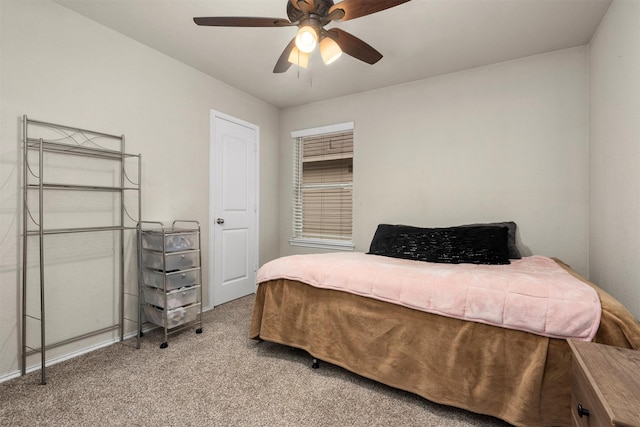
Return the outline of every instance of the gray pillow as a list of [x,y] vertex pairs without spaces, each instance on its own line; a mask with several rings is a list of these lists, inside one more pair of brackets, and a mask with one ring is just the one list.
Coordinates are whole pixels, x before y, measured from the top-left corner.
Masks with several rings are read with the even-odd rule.
[[472,224],[468,224],[460,226],[462,227],[493,226],[507,227],[508,231],[507,245],[508,251],[508,257],[511,259],[521,259],[522,257],[520,252],[516,244],[516,230],[517,226],[515,222],[511,221],[505,222],[486,223]]

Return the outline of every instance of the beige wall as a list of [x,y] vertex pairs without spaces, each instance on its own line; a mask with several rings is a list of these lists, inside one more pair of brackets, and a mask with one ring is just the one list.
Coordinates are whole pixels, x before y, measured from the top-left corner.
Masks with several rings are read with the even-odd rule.
[[[2,43],[0,84],[2,108],[0,120],[1,239],[0,272],[0,377],[14,374],[19,368],[19,312],[21,200],[21,118],[24,113],[31,118],[127,136],[127,152],[143,154],[143,218],[149,220],[195,219],[201,222],[203,233],[203,260],[208,257],[209,139],[209,111],[213,109],[260,126],[260,225],[260,262],[278,257],[277,203],[278,183],[278,109],[49,1],[15,1],[1,0],[0,5],[1,27],[0,39]],[[94,322],[75,314],[74,305],[85,311],[86,301],[74,301],[71,295],[70,308],[65,318],[56,318],[53,309],[47,323],[52,331],[83,322]],[[83,271],[80,267],[76,276],[89,287],[101,271]],[[81,349],[95,341],[50,352],[52,357]],[[205,287],[208,270],[205,262],[204,281]],[[128,264],[127,271],[135,271],[135,265]]]
[[640,0],[614,0],[591,43],[590,50],[590,190],[590,278],[618,298],[640,319],[640,76]]
[[281,163],[280,190],[281,204],[280,245],[282,254],[299,253],[306,250],[289,246],[291,212],[291,144],[289,131],[354,120],[354,241],[357,251],[366,251],[378,223],[401,223],[422,226],[444,226],[483,221],[515,220],[519,226],[520,244],[526,254],[539,254],[561,258],[583,274],[588,274],[588,177],[587,164],[588,116],[588,49],[580,47],[503,63],[285,110],[281,114],[280,137]]

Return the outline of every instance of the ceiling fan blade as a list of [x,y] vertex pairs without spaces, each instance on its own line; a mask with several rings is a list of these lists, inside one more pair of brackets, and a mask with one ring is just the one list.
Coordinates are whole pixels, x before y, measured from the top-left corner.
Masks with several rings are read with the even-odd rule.
[[329,15],[338,9],[344,11],[344,16],[340,19],[344,21],[375,13],[404,3],[411,0],[343,0],[343,1],[332,6],[329,10]]
[[373,64],[379,61],[383,56],[381,53],[363,41],[347,32],[337,28],[333,28],[322,33],[334,40],[339,46],[343,52],[353,57],[369,64]]
[[290,55],[295,45],[295,38],[293,38],[284,50],[278,60],[273,70],[273,73],[281,73],[285,72],[289,69],[292,64],[288,60]]
[[197,25],[206,26],[216,26],[239,27],[283,27],[296,25],[286,19],[280,18],[256,17],[196,17],[192,19]]

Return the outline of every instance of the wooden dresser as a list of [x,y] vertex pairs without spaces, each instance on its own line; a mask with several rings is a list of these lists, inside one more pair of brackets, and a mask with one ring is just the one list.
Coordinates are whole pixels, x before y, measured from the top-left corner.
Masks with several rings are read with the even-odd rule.
[[615,426],[640,427],[640,351],[626,349],[581,341],[567,340],[573,352],[572,373],[572,417],[574,426],[586,427]]

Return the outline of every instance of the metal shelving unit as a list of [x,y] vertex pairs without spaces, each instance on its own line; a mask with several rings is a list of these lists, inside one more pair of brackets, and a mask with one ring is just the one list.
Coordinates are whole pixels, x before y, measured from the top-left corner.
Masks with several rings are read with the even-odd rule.
[[[40,352],[41,384],[46,384],[46,354],[47,350],[111,331],[119,330],[120,341],[124,340],[125,304],[125,231],[138,229],[141,216],[141,155],[125,153],[125,137],[68,126],[30,119],[25,115],[23,119],[23,228],[22,287],[22,358],[21,362],[22,376],[27,372],[27,356]],[[102,233],[106,232],[120,233],[113,240],[119,240],[119,250],[113,261],[119,271],[119,284],[117,289],[119,318],[109,326],[51,343],[47,343],[46,312],[53,307],[48,307],[46,295],[45,261],[50,254],[45,253],[45,236],[75,233]],[[85,225],[77,227],[45,227],[46,217],[53,215],[45,212],[45,193],[54,192],[100,192],[112,194],[113,201],[119,199],[119,206],[110,218],[113,223],[106,225]],[[115,181],[115,185],[99,183],[75,182],[51,182],[45,170],[67,172],[67,176],[80,176],[75,174],[76,169],[91,174],[91,168],[77,161],[72,162],[72,158],[90,158],[112,163],[113,174],[105,174]],[[29,283],[29,247],[38,245],[39,293],[39,310],[28,306],[28,297],[31,291]],[[39,346],[28,346],[29,334],[37,332],[29,330],[28,322],[39,322]],[[132,180],[127,173],[125,165],[128,161],[137,166],[137,180]],[[133,212],[127,210],[126,204],[133,196],[134,200]],[[60,197],[54,198],[55,203],[64,203],[65,197]],[[63,210],[63,216],[77,218],[71,214]],[[37,193],[37,201],[31,200],[32,193]],[[130,192],[136,193],[130,197],[124,194]],[[37,171],[31,166],[37,162]],[[49,156],[54,156],[58,159],[54,161]],[[37,204],[37,213],[32,209]],[[137,298],[138,294],[130,294]]]

